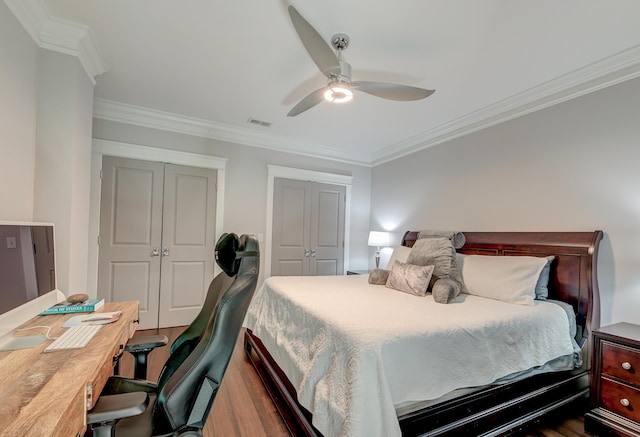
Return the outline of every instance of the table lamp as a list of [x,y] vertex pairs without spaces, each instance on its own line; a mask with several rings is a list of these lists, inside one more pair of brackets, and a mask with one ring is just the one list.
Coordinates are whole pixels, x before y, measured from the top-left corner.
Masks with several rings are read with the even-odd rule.
[[378,268],[380,259],[380,246],[390,246],[390,236],[389,232],[371,231],[370,232],[368,241],[368,245],[377,247],[375,259],[376,263],[376,268]]

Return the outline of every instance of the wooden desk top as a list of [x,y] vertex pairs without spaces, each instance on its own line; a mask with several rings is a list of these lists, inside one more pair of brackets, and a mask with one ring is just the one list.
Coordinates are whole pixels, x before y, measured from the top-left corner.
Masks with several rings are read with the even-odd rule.
[[[104,311],[123,311],[121,318],[115,323],[104,325],[84,348],[73,350],[42,353],[51,340],[32,348],[0,352],[0,435],[4,437],[43,436],[72,436],[83,435],[86,425],[86,411],[92,407],[113,369],[113,357],[119,353],[122,347],[133,334],[137,326],[138,314],[138,302],[105,303]],[[64,332],[62,325],[67,319],[77,314],[37,316],[23,324],[21,328],[41,325],[52,326],[50,336],[56,337]],[[42,329],[15,333],[15,336],[37,334]]]

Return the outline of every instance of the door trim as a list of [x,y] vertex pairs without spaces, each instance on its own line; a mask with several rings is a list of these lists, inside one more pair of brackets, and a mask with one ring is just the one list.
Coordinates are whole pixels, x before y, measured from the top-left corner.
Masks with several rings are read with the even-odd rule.
[[[92,142],[91,175],[89,225],[87,293],[93,297],[97,297],[98,263],[98,256],[99,252],[98,241],[100,226],[100,211],[101,179],[102,159],[103,155],[148,161],[152,161],[196,167],[213,169],[217,170],[217,179],[215,225],[215,241],[222,235],[224,213],[225,173],[227,159],[208,155],[164,149],[148,146],[93,138]],[[218,266],[214,264],[214,276],[221,271]]]
[[353,176],[322,172],[267,164],[268,175],[267,188],[267,207],[266,230],[265,247],[261,254],[264,258],[264,264],[265,278],[271,277],[271,255],[272,241],[273,211],[274,181],[276,177],[346,186],[345,199],[345,210],[344,249],[343,272],[348,271],[349,261],[350,225],[351,205],[351,192]]

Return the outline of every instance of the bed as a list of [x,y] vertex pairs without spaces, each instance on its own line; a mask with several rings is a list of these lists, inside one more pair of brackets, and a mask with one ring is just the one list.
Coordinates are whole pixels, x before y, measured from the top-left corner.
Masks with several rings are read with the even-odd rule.
[[[410,406],[395,405],[394,425],[402,435],[508,435],[521,429],[527,424],[563,405],[588,396],[590,331],[599,327],[599,299],[596,270],[598,246],[602,236],[602,231],[589,232],[464,232],[466,243],[457,252],[468,255],[512,256],[527,255],[539,257],[554,256],[549,278],[549,299],[567,303],[575,316],[574,342],[582,359],[580,367],[567,370],[534,374],[530,376],[515,378],[499,384],[484,384],[472,387],[460,387],[420,403],[412,402]],[[307,391],[315,386],[313,381],[300,384],[300,376],[280,358],[284,352],[279,350],[272,339],[263,341],[257,333],[259,329],[253,322],[248,324],[244,341],[246,353],[264,384],[292,435],[318,436],[322,434],[313,424],[322,423],[323,430],[332,419],[318,409],[315,417],[301,404],[312,405]],[[378,398],[385,399],[385,393],[371,396],[364,392],[345,402],[357,404],[349,407],[362,410],[367,418],[367,408],[373,424],[377,426],[378,412],[369,404]],[[418,237],[418,232],[409,231],[403,236],[402,245],[412,247]],[[336,295],[326,292],[320,300],[329,305]],[[382,380],[378,390],[393,392],[396,387],[393,383],[388,388]],[[354,289],[365,286],[361,279],[351,279]],[[410,372],[413,378],[426,378],[422,373]],[[340,399],[334,385],[330,396]],[[423,381],[415,380],[415,386],[429,386]],[[472,298],[467,298],[469,304],[480,305]],[[381,422],[379,429],[393,429]],[[377,386],[364,378],[365,386]],[[375,361],[376,357],[364,359],[363,363]],[[294,385],[300,389],[300,400],[297,391]],[[271,351],[265,344],[271,344]],[[392,393],[389,397],[396,400]]]

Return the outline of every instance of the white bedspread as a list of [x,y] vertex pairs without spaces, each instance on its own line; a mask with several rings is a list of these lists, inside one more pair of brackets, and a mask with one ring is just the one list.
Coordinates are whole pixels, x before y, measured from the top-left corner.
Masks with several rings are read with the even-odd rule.
[[444,305],[435,303],[431,296],[418,297],[377,285],[368,284],[366,275],[318,277],[270,277],[256,293],[248,311],[245,323],[261,340],[297,390],[299,402],[313,414],[313,424],[326,436],[401,436],[395,406],[408,402],[435,399],[455,389],[488,384],[501,377],[539,365],[557,357],[573,353],[566,313],[559,306],[546,302],[536,301],[534,306],[516,305],[464,294],[456,302]]

